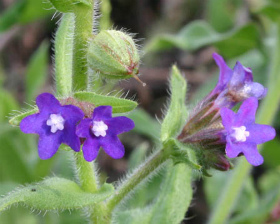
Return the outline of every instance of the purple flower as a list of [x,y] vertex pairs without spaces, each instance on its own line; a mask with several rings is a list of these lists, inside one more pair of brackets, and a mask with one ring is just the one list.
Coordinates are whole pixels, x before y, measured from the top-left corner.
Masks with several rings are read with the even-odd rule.
[[81,121],[81,122],[77,127],[76,134],[81,138],[86,138],[83,147],[83,152],[85,160],[90,162],[96,158],[98,154],[100,146],[102,147],[106,153],[114,159],[118,159],[123,157],[125,152],[124,147],[121,142],[117,136],[122,133],[129,131],[134,128],[134,122],[130,119],[126,117],[116,117],[112,118],[112,106],[100,106],[96,108],[95,107],[92,118],[88,118]]
[[214,52],[213,57],[220,69],[220,75],[218,83],[214,89],[210,94],[208,98],[214,96],[212,95],[218,94],[217,100],[216,98],[215,103],[218,107],[227,107],[232,108],[236,103],[244,100],[248,98],[253,97],[260,99],[264,98],[267,92],[267,89],[257,82],[253,82],[253,77],[251,69],[244,66],[238,61],[232,71],[226,64],[223,58]]
[[221,109],[222,122],[226,132],[226,155],[230,158],[235,158],[240,154],[244,154],[246,158],[249,163],[255,166],[261,165],[263,162],[263,158],[260,154],[257,149],[257,144],[261,144],[274,138],[276,133],[274,128],[267,125],[255,124],[255,116],[258,105],[258,100],[253,97],[252,98],[246,99],[241,106],[238,112],[236,113],[225,107]]
[[36,103],[39,109],[39,113],[28,116],[23,119],[20,124],[20,129],[25,133],[39,134],[38,151],[40,159],[48,159],[52,157],[56,152],[61,144],[63,143],[70,146],[74,151],[80,151],[80,141],[78,137],[75,133],[76,127],[77,122],[81,120],[84,115],[81,109],[77,107],[72,105],[68,105],[62,106],[56,98],[52,94],[48,93],[43,93],[36,98]]

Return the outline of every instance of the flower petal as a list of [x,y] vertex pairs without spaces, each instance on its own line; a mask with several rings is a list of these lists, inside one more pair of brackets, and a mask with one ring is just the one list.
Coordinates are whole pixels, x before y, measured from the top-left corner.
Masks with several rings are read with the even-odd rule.
[[76,123],[81,120],[84,116],[84,115],[83,111],[79,108],[75,106],[71,105],[64,105],[66,106],[62,106],[60,110],[61,114],[64,118],[65,119],[72,122]]
[[104,120],[112,118],[112,107],[110,106],[100,106],[96,108],[95,107],[93,114],[93,120],[100,121],[100,120]]
[[236,117],[235,124],[240,126],[243,125],[247,126],[255,122],[255,117],[258,106],[258,101],[256,98],[252,97],[247,99],[241,104]]
[[122,133],[127,132],[131,130],[135,127],[134,121],[126,117],[122,116],[119,117],[115,117],[111,119],[106,121],[107,126],[108,125],[110,133],[113,133],[117,135]]
[[213,57],[220,70],[220,74],[218,83],[217,87],[219,85],[225,85],[230,79],[232,75],[232,71],[231,68],[229,68],[223,58],[223,57],[216,53],[213,53]]
[[276,132],[274,128],[268,125],[254,124],[246,127],[250,134],[249,135],[246,142],[254,143],[257,144],[261,144],[265,142],[269,141],[275,138],[276,134]]
[[97,156],[99,151],[100,145],[98,140],[97,139],[93,139],[89,138],[84,142],[83,149],[82,147],[84,157],[86,161],[90,162],[94,160]]
[[51,158],[57,151],[59,147],[62,142],[61,138],[62,134],[62,132],[57,133],[48,135],[41,135],[39,139],[38,145],[38,149],[39,157],[44,160],[47,159]]
[[124,147],[121,142],[118,138],[117,136],[113,135],[107,135],[106,137],[102,138],[100,138],[100,143],[105,152],[111,157],[115,159],[119,159],[123,157],[125,153],[125,151]]
[[237,157],[241,152],[242,154],[241,148],[237,145],[239,144],[232,144],[232,143],[229,138],[228,136],[227,140],[226,149],[225,148],[226,154],[229,158],[233,158]]
[[36,103],[38,107],[40,112],[57,113],[59,110],[61,106],[59,102],[52,94],[48,93],[43,93],[39,95],[38,95],[36,99]]
[[30,115],[26,117],[21,121],[20,126],[21,131],[28,134],[40,134],[45,132],[44,129],[45,125],[44,122],[46,122],[48,118],[49,117],[45,114],[38,113],[36,114]]
[[243,91],[245,95],[247,98],[252,97],[254,97],[258,99],[261,99],[265,97],[267,93],[267,88],[263,88],[265,87],[259,83],[255,82],[250,82],[252,83],[246,83],[244,86]]
[[77,126],[76,128],[76,132],[77,136],[84,138],[90,138],[92,137],[90,133],[90,127],[92,124],[92,119],[83,119]]
[[231,110],[225,107],[221,108],[220,112],[222,120],[223,125],[227,131],[230,131],[234,122],[234,121],[236,114]]
[[244,66],[238,61],[237,61],[235,66],[233,70],[233,74],[229,83],[231,87],[232,88],[237,87],[241,85],[244,85],[246,81],[247,82],[249,83],[253,81],[253,77],[251,69],[247,68]]
[[67,120],[64,126],[63,137],[62,142],[71,147],[74,151],[79,152],[80,150],[80,141],[79,137],[75,134],[76,127],[75,123],[70,123]]
[[258,151],[257,146],[256,144],[246,144],[242,143],[244,144],[240,144],[240,147],[246,158],[249,163],[254,166],[258,166],[262,164],[264,160],[263,159],[263,158]]

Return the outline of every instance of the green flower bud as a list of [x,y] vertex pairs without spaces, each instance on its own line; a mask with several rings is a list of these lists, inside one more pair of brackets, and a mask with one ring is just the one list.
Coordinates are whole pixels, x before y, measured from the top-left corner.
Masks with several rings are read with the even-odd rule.
[[92,1],[90,0],[49,0],[55,8],[59,11],[64,13],[75,12],[75,9],[78,7],[85,6],[89,6],[89,8],[92,4]]
[[107,31],[102,31],[97,35],[93,39],[89,44],[88,60],[90,68],[98,72],[102,75],[108,78],[113,79],[127,79],[133,77],[139,81],[137,76],[139,73],[139,65],[140,61],[139,52],[132,38],[127,34],[123,32],[114,30],[105,30]]

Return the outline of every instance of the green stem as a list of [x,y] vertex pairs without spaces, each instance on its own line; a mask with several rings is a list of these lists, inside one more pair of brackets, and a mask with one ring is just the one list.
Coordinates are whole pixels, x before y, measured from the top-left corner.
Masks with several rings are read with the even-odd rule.
[[[233,173],[229,177],[226,185],[212,214],[208,223],[211,224],[222,224],[226,222],[233,210],[243,186],[250,173],[251,165],[247,162],[245,158],[242,158],[234,169]],[[271,69],[271,73],[269,77],[268,92],[267,96],[262,103],[255,123],[268,124],[272,124],[278,108],[280,99],[280,93],[279,89],[280,81],[280,21],[278,24],[277,37],[277,41],[276,45]]]
[[92,36],[93,24],[93,7],[94,6],[90,7],[82,7],[75,11],[75,34],[74,39],[73,62],[73,89],[77,91],[78,90],[86,90],[88,83],[88,67],[87,58],[88,42]]
[[112,214],[111,213],[114,209],[128,194],[134,190],[136,186],[157,169],[170,157],[170,151],[168,150],[163,149],[163,150],[158,151],[151,157],[142,166],[133,173],[131,177],[124,182],[116,191],[116,193],[107,203],[107,210],[108,214]]
[[98,178],[96,174],[95,173],[94,163],[85,161],[84,157],[82,152],[77,152],[79,153],[74,153],[75,160],[76,164],[76,169],[80,184],[83,190],[87,192],[94,193],[98,190]]
[[[95,171],[95,166],[94,162],[89,162],[85,161],[82,151],[74,154],[76,165],[76,170],[80,183],[81,186],[84,191],[92,193],[96,193],[97,192],[99,188],[98,179],[97,175]],[[88,208],[88,213],[90,214],[90,218],[92,222],[97,224],[100,223],[107,223],[106,210],[104,203],[100,203],[95,205]]]

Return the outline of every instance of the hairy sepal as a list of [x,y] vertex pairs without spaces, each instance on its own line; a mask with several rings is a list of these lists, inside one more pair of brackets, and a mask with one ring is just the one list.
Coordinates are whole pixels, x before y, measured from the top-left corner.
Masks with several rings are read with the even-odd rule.
[[170,102],[167,112],[162,124],[161,133],[161,141],[163,142],[169,139],[170,138],[174,137],[178,134],[185,122],[187,114],[187,110],[185,104],[185,98],[187,89],[187,85],[186,81],[179,71],[175,64],[172,68],[170,83],[170,89],[171,93]]
[[191,167],[193,169],[200,172],[202,170],[202,166],[200,165],[199,165],[196,151],[188,146],[184,144],[183,144],[176,139],[169,139],[168,142],[165,143],[165,147],[170,147],[173,152],[172,153],[172,159],[174,164],[184,163]]
[[34,209],[43,210],[58,210],[73,209],[77,209],[89,206],[102,201],[111,196],[114,192],[114,188],[112,185],[108,184],[103,185],[98,192],[94,194],[90,193],[84,192],[77,183],[63,178],[54,177],[52,178],[46,179],[41,182],[16,189],[15,191],[11,192],[0,200],[0,212],[1,212],[13,205],[19,203],[23,204]]

